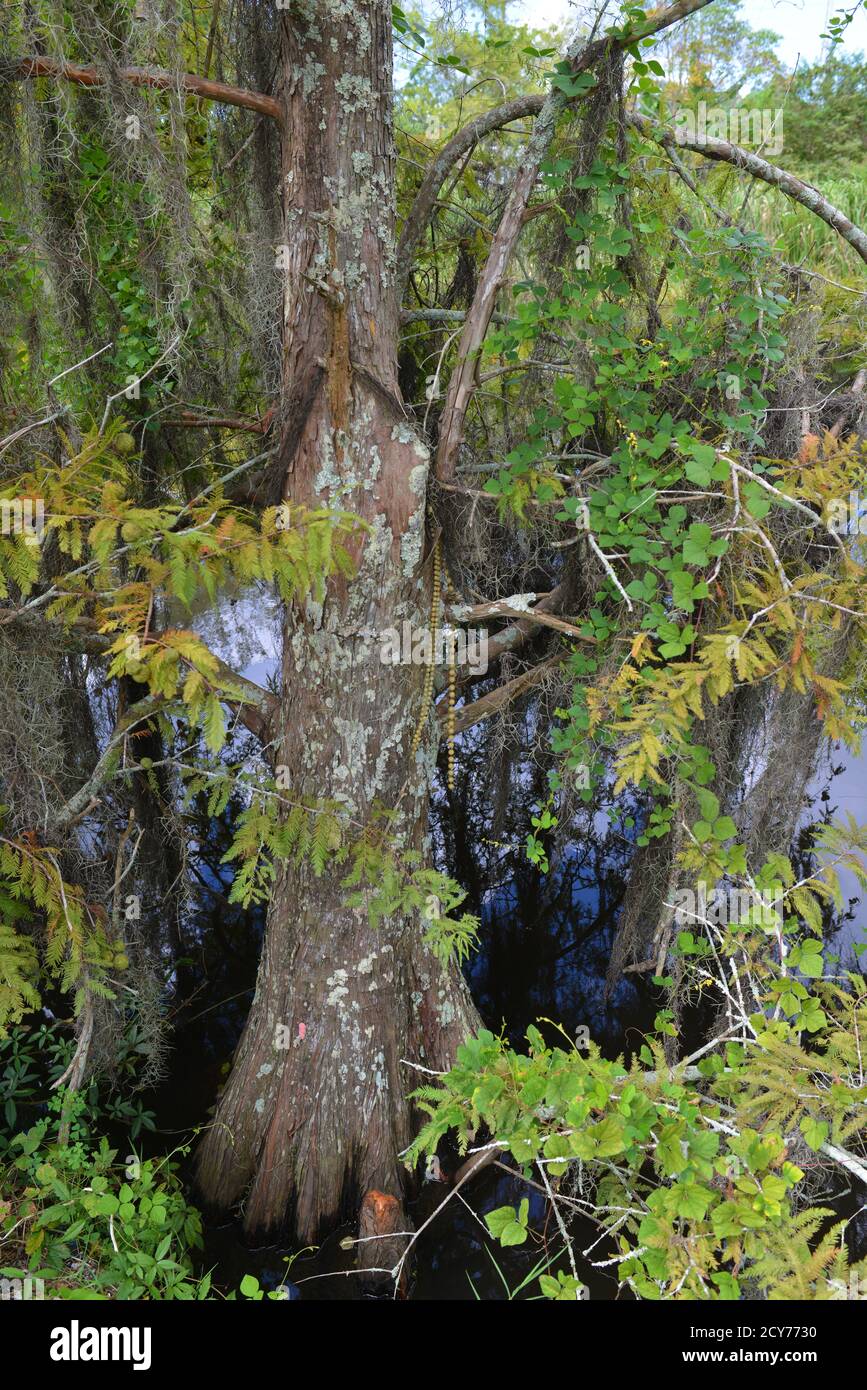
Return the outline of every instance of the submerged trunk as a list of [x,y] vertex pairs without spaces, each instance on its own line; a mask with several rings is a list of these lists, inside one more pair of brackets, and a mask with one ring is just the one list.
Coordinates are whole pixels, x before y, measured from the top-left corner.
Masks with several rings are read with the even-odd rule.
[[[403,412],[396,380],[397,305],[393,286],[394,168],[391,116],[391,6],[382,0],[360,5],[320,0],[282,19],[284,244],[277,252],[285,277],[280,482],[286,500],[318,507],[329,502],[361,516],[369,529],[357,546],[355,578],[330,582],[324,601],[287,609],[284,628],[281,716],[276,760],[289,800],[337,802],[360,831],[379,807],[398,812],[390,834],[397,849],[424,849],[431,755],[410,758],[413,729],[421,710],[423,670],[382,663],[380,633],[405,621],[424,627],[429,603],[422,570],[428,454]],[[424,924],[416,918],[395,917],[372,928],[365,910],[346,907],[345,869],[327,867],[320,878],[306,862],[280,865],[270,905],[255,997],[230,1078],[200,1153],[199,1180],[206,1198],[223,1207],[248,1194],[244,1219],[249,1230],[274,1229],[292,1219],[300,1239],[308,1240],[347,1203],[372,1189],[400,1196],[400,1153],[412,1133],[406,1095],[415,1080],[401,1060],[444,1066],[476,1019],[460,973],[443,969],[423,946]]]
[[425,956],[418,922],[399,920],[371,929],[364,912],[348,911],[337,880],[316,880],[308,870],[283,870],[273,896],[254,1002],[227,1086],[201,1152],[199,1178],[206,1195],[219,1206],[232,1205],[250,1187],[245,1206],[245,1227],[258,1233],[291,1224],[302,1241],[314,1241],[321,1229],[372,1189],[401,1198],[400,1153],[412,1137],[406,1096],[418,1079],[402,1062],[419,1061],[430,1067],[444,1066],[474,1022],[464,984]]
[[[294,1224],[301,1239],[310,1241],[343,1204],[372,1188],[399,1196],[399,1152],[411,1138],[406,1094],[417,1078],[401,1059],[444,1066],[473,1023],[472,1007],[458,972],[445,972],[423,946],[424,925],[415,914],[371,927],[366,910],[346,907],[345,868],[327,866],[320,878],[307,862],[280,865],[270,905],[255,998],[230,1079],[201,1155],[200,1180],[207,1196],[223,1206],[236,1201],[252,1180],[244,1220],[251,1231],[282,1226],[295,1199]],[[416,626],[424,622],[406,541],[414,555],[424,525],[423,468],[416,444],[390,439],[391,421],[383,421],[375,398],[360,389],[355,395],[352,418],[356,459],[382,457],[382,474],[416,477],[415,511],[401,520],[380,496],[381,524],[368,540],[356,579],[333,588],[322,607],[309,602],[305,614],[287,613],[284,641],[282,715],[277,758],[290,799],[337,801],[360,829],[379,805],[400,812],[390,831],[399,849],[424,848],[429,757],[410,760],[411,735],[421,706],[421,668],[382,664],[378,632],[407,618]],[[368,516],[373,516],[380,486],[374,480]]]

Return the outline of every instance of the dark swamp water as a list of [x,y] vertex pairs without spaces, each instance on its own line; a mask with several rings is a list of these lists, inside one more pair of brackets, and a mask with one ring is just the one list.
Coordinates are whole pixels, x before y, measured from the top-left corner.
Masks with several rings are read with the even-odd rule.
[[[451,872],[470,890],[467,908],[481,916],[481,945],[466,969],[483,1022],[519,1046],[528,1025],[537,1022],[555,1040],[554,1020],[571,1036],[584,1025],[607,1057],[636,1052],[664,999],[643,976],[630,976],[606,1000],[605,975],[635,831],[565,848],[543,878],[517,854],[484,853],[468,834],[454,836],[449,855]],[[179,997],[165,1080],[142,1098],[156,1116],[156,1131],[146,1146],[163,1152],[206,1122],[242,1028],[252,994],[263,925],[262,911],[245,911],[227,902],[232,870],[218,863],[229,836],[226,822],[212,821],[201,850],[198,900],[186,927],[187,956],[177,977]],[[490,1240],[482,1221],[485,1212],[529,1197],[531,1225],[545,1232],[545,1200],[516,1175],[492,1166],[449,1201],[417,1243],[407,1293],[410,1300],[502,1300],[536,1295],[536,1278],[519,1288],[541,1257],[539,1247],[505,1250]],[[290,1245],[253,1246],[244,1240],[237,1217],[206,1221],[201,1270],[212,1268],[215,1284],[227,1292],[252,1273],[266,1289],[288,1278],[293,1298],[323,1300],[357,1299],[362,1296],[352,1251],[341,1248],[341,1239],[354,1233],[349,1223],[330,1234],[316,1252],[300,1254]],[[850,811],[864,819],[864,768],[856,765],[840,772],[816,797],[808,819]],[[867,1240],[866,1190],[842,1187],[820,1198],[841,1217],[855,1217],[847,1230],[850,1242],[862,1256]],[[865,906],[853,898],[848,915],[834,925],[834,947],[851,967],[851,941],[863,937]],[[578,1267],[593,1300],[618,1298],[615,1268],[594,1270],[586,1260]],[[711,1016],[705,1009],[692,1009],[682,1019],[681,1046],[683,1054],[704,1042]],[[422,1184],[410,1211],[417,1229],[444,1194],[440,1184]],[[589,1221],[574,1227],[578,1250],[598,1241],[599,1230]],[[609,1259],[614,1249],[603,1242],[594,1245],[593,1260]]]

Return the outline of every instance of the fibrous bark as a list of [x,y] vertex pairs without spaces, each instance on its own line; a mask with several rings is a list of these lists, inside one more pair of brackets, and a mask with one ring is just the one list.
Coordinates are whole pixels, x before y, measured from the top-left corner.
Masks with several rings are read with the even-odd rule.
[[[339,802],[354,824],[365,825],[380,805],[398,813],[391,829],[397,851],[424,848],[431,753],[409,757],[413,728],[419,715],[422,669],[382,663],[378,633],[405,620],[423,627],[429,601],[422,582],[428,452],[405,417],[396,380],[398,306],[394,286],[394,160],[391,119],[391,10],[383,0],[360,6],[327,0],[282,23],[283,199],[284,340],[279,474],[283,497],[314,507],[333,502],[359,514],[370,529],[356,547],[357,575],[330,583],[324,599],[286,609],[277,762],[294,794]],[[292,1213],[299,1238],[309,1240],[350,1199],[371,1190],[400,1198],[399,1154],[411,1137],[407,1094],[414,1081],[401,1061],[446,1065],[476,1019],[462,978],[435,961],[423,944],[424,924],[415,916],[394,915],[384,926],[371,927],[365,908],[348,908],[340,869],[318,876],[307,862],[280,865],[269,909],[255,998],[229,1081],[200,1153],[199,1182],[207,1197],[222,1207],[237,1201],[249,1186],[244,1215],[249,1230],[280,1228]]]

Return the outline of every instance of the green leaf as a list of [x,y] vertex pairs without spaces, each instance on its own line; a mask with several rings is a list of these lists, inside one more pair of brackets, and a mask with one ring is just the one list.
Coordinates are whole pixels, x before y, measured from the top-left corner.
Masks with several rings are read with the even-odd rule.
[[682,549],[683,558],[686,563],[701,566],[706,565],[708,560],[708,548],[712,541],[712,532],[710,526],[703,523],[695,523],[690,526],[688,539],[684,541]]
[[593,88],[596,84],[596,78],[589,72],[580,73],[573,77],[567,71],[558,73],[552,80],[553,85],[567,96],[573,98],[583,94]]
[[204,722],[203,726],[206,745],[209,751],[213,753],[219,752],[225,740],[226,732],[225,718],[222,706],[216,696],[210,695],[205,703]]
[[675,1184],[672,1190],[675,1200],[675,1210],[679,1216],[692,1220],[701,1221],[705,1216],[709,1207],[714,1200],[714,1194],[706,1188],[694,1183]]
[[737,829],[735,822],[730,816],[723,816],[716,820],[713,826],[713,837],[719,841],[723,841],[736,835]]
[[809,978],[821,978],[824,971],[824,962],[821,954],[816,951],[808,951],[806,944],[801,950],[797,965],[801,973]]
[[505,1247],[515,1246],[523,1244],[527,1238],[527,1231],[526,1227],[517,1222],[511,1222],[501,1231],[500,1238],[501,1245]]
[[687,478],[698,486],[703,488],[707,487],[711,480],[712,469],[716,461],[715,451],[711,446],[692,440],[685,440],[683,446],[690,456],[686,461],[684,470]]
[[499,1240],[502,1246],[516,1246],[524,1243],[527,1237],[527,1224],[529,1213],[529,1199],[523,1199],[517,1212],[513,1207],[508,1206],[497,1209],[487,1214],[485,1220],[492,1235]]
[[715,794],[705,787],[697,792],[697,798],[703,821],[713,823],[719,816],[720,806],[719,801]]

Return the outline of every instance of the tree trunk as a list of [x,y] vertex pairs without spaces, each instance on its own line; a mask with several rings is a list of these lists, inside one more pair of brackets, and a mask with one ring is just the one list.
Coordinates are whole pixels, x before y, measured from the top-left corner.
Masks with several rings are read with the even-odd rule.
[[[280,475],[284,499],[317,507],[330,502],[359,514],[370,528],[357,546],[357,575],[330,582],[322,604],[312,599],[286,610],[277,762],[290,797],[335,800],[361,829],[379,806],[398,812],[391,831],[397,849],[424,849],[432,748],[410,760],[413,728],[421,710],[422,669],[382,664],[379,633],[408,619],[415,629],[426,625],[429,600],[422,575],[428,454],[406,417],[395,378],[398,310],[394,288],[394,172],[390,3],[319,0],[282,17],[284,245],[278,254],[285,273]],[[230,1078],[200,1153],[199,1182],[207,1198],[221,1206],[233,1204],[248,1187],[245,1226],[259,1232],[292,1223],[300,1239],[309,1240],[349,1202],[373,1188],[400,1196],[399,1152],[411,1139],[406,1094],[417,1080],[401,1059],[445,1066],[477,1019],[458,970],[445,972],[423,945],[424,923],[402,917],[372,928],[364,909],[348,909],[339,867],[317,878],[307,862],[278,866],[255,997]]]

